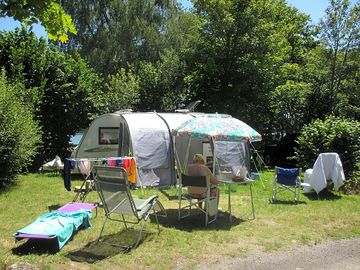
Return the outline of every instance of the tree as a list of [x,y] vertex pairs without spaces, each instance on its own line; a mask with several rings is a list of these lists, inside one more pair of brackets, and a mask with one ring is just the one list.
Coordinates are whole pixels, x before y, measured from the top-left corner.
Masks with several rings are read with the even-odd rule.
[[309,36],[307,27],[308,16],[301,14],[294,8],[287,6],[285,1],[255,0],[238,1],[230,0],[216,0],[210,1],[198,0],[194,2],[195,11],[200,21],[196,26],[199,32],[188,42],[189,46],[186,50],[187,75],[185,79],[188,89],[193,99],[200,99],[204,101],[201,105],[203,110],[212,111],[226,112],[247,122],[262,130],[271,125],[273,114],[270,109],[269,98],[278,85],[286,84],[287,78],[281,74],[282,66],[291,63],[297,63],[301,65],[308,45],[307,40]]
[[160,60],[153,64],[151,63],[141,62],[138,72],[139,80],[140,97],[137,109],[144,111],[154,110],[161,111],[174,111],[182,103],[186,100],[187,95],[183,80],[185,71],[184,66],[184,62],[176,52],[175,50],[169,50],[171,49],[163,51],[165,52],[160,56]]
[[302,127],[306,122],[307,118],[309,95],[311,91],[311,84],[303,82],[295,82],[288,80],[285,84],[277,86],[274,92],[271,93],[270,103],[274,112],[274,118],[277,119],[277,125],[275,125],[277,131],[282,133],[291,132],[299,132]]
[[27,104],[27,102],[17,93],[21,92],[24,87],[21,83],[11,84],[8,82],[4,71],[1,71],[0,76],[0,190],[14,183],[17,174],[25,170],[27,166],[31,164],[32,160],[37,152],[41,140],[40,129],[37,122],[33,120],[33,108]]
[[138,105],[139,101],[139,78],[134,73],[131,69],[127,71],[123,68],[121,68],[116,75],[109,75],[108,82],[106,83],[107,93],[107,111],[112,112],[118,110],[130,109],[134,109]]
[[101,81],[98,76],[79,55],[70,56],[62,52],[55,46],[35,37],[35,35],[24,28],[9,32],[0,32],[0,68],[4,68],[11,82],[23,82],[25,88],[17,94],[33,104],[35,118],[41,126],[43,147],[39,150],[38,162],[41,163],[43,159],[52,158],[56,155],[63,157],[69,155],[69,138],[79,130],[87,127],[89,123],[95,116],[104,111],[105,101],[101,87]]
[[348,68],[349,56],[359,53],[360,29],[360,1],[357,1],[355,5],[351,7],[349,0],[330,0],[329,6],[326,10],[326,14],[320,23],[320,35],[322,43],[326,49],[326,59],[328,59],[328,82],[327,88],[329,93],[329,107],[331,112],[336,111],[336,104],[339,97],[338,95],[344,88],[343,82],[348,76]]
[[25,23],[27,25],[40,22],[47,32],[50,39],[53,40],[59,40],[65,43],[68,39],[68,33],[76,34],[75,27],[70,16],[66,14],[60,5],[53,0],[22,0],[18,1],[8,0],[0,0],[0,17],[8,16]]
[[[63,46],[63,49],[70,52],[74,50],[78,51],[80,55],[89,61],[90,66],[94,68],[106,78],[110,75],[116,74],[121,67],[127,69],[130,67],[137,68],[141,61],[150,63],[154,63],[159,60],[160,55],[165,48],[173,48],[181,45],[182,34],[176,35],[172,29],[181,28],[182,14],[179,6],[175,0],[151,0],[147,1],[139,0],[96,0],[82,1],[79,0],[75,1],[61,1],[62,6],[74,19],[74,23],[78,32],[76,36],[70,35],[70,42]],[[177,24],[173,23],[177,20]]]

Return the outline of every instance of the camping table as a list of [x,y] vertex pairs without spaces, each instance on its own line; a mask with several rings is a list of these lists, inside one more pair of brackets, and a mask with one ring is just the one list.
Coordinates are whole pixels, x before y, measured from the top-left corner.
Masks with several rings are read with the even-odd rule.
[[254,205],[253,201],[252,188],[252,184],[256,181],[248,178],[245,178],[245,180],[240,182],[227,179],[225,180],[224,178],[223,180],[219,179],[218,181],[227,185],[228,187],[228,208],[230,219],[230,224],[232,223],[231,204],[231,186],[232,184],[241,185],[249,185],[251,199],[252,215],[252,219],[255,219]]

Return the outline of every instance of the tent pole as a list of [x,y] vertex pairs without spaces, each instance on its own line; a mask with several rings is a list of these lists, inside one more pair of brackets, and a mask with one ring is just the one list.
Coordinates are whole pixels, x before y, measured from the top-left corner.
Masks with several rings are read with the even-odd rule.
[[[265,189],[265,187],[261,174],[258,169],[255,160],[254,163],[255,169],[257,173],[259,173],[259,177],[259,178],[264,189]],[[258,158],[259,157],[261,161],[262,162],[265,164],[258,153],[257,151],[256,153]],[[252,145],[251,141],[249,142],[252,148],[256,150],[254,146]]]

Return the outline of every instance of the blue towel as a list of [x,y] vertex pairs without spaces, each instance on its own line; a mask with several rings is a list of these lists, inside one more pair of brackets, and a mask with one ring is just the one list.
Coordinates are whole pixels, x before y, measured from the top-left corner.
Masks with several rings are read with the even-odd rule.
[[91,212],[83,209],[78,211],[65,213],[61,212],[54,212],[48,213],[42,216],[37,219],[31,224],[19,230],[18,233],[33,234],[43,235],[50,236],[56,236],[58,241],[59,249],[61,249],[71,237],[76,230],[82,225],[87,228],[91,226],[90,220],[91,216]]

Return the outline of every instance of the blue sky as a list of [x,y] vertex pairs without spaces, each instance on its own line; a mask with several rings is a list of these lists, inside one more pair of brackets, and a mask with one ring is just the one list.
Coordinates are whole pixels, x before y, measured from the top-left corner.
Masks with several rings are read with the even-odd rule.
[[[328,0],[287,0],[290,5],[294,6],[300,10],[300,11],[310,15],[311,17],[312,23],[318,23],[320,19],[324,14],[326,8],[328,4]],[[15,28],[21,24],[10,18],[0,18],[0,30],[4,30],[6,31],[11,30]],[[45,37],[46,33],[42,26],[37,24],[33,26],[33,30],[37,36],[41,36]],[[184,7],[187,8],[191,7],[191,1],[187,0],[180,0]],[[355,0],[350,1],[354,3]]]

